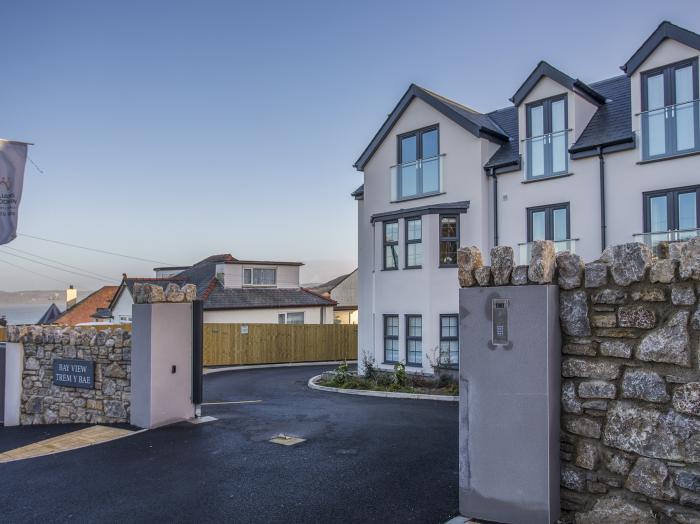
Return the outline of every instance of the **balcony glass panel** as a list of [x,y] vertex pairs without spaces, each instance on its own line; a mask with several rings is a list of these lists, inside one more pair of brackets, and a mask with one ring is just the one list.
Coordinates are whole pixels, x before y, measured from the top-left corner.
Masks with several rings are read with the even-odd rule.
[[435,157],[403,164],[395,166],[391,168],[392,178],[392,188],[395,188],[395,194],[392,195],[392,200],[400,200],[440,193],[442,189],[442,179],[443,161],[444,155],[440,155]]
[[552,176],[568,172],[568,136],[569,130],[563,130],[525,139],[526,173],[526,179],[530,180],[546,176]]
[[700,236],[700,229],[694,228],[684,229],[664,231],[645,233],[641,233],[633,235],[633,240],[636,242],[640,242],[645,244],[651,248],[657,255],[659,246],[662,242],[664,243],[682,241],[688,240],[695,237]]
[[[642,139],[642,159],[648,160],[697,151],[700,151],[699,142],[700,135],[699,104],[698,100],[691,100],[643,112],[640,114]],[[684,71],[686,69],[679,69],[677,73]]]

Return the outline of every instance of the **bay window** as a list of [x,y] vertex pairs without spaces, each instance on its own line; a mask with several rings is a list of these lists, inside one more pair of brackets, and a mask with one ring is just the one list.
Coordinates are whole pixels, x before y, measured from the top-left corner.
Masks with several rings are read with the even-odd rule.
[[420,217],[406,219],[406,243],[405,247],[406,255],[405,268],[420,268],[422,264],[422,219]]

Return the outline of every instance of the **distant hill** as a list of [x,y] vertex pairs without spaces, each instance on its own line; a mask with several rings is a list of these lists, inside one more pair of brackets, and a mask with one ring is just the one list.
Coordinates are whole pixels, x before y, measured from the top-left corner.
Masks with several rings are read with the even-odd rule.
[[[18,291],[14,292],[0,291],[0,305],[34,305],[47,304],[54,302],[65,305],[66,294],[66,290],[28,290],[26,291]],[[78,290],[78,300],[81,300],[92,291],[82,291]]]

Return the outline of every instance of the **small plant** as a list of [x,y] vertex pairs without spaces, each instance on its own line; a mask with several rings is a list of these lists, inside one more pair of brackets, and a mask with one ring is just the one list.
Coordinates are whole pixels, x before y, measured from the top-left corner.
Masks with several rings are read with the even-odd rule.
[[351,377],[351,375],[347,361],[343,361],[337,368],[335,371],[334,377],[332,381],[336,386],[342,386],[346,384]]
[[369,352],[365,351],[364,350],[362,358],[362,366],[364,370],[364,375],[366,378],[368,380],[376,383],[380,372],[375,359]]
[[405,365],[403,362],[397,362],[394,366],[394,383],[397,387],[401,388],[406,386],[408,378]]

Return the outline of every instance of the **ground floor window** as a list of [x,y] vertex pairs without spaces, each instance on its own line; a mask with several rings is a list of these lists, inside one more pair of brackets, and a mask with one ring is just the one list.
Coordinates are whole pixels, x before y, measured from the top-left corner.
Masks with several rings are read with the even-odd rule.
[[459,330],[458,315],[454,314],[440,316],[440,364],[457,367],[459,363]]
[[407,357],[406,361],[407,365],[411,365],[418,366],[422,365],[422,317],[419,315],[406,315],[406,351]]
[[384,362],[398,362],[399,358],[399,319],[398,315],[384,315]]
[[282,313],[278,315],[278,324],[304,324],[304,312],[291,312],[289,313]]

